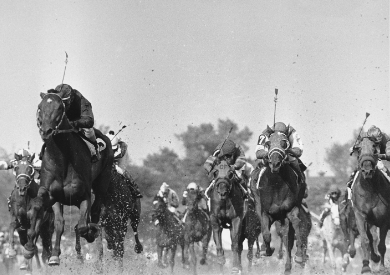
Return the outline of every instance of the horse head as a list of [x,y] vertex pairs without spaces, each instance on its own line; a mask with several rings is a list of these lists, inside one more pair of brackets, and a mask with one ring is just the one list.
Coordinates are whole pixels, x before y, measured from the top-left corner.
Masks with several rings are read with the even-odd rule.
[[286,151],[290,146],[289,140],[285,134],[279,132],[275,132],[270,135],[269,139],[270,140],[266,142],[266,147],[268,147],[268,152],[269,166],[271,170],[272,173],[278,173],[282,165],[284,160],[287,156]]
[[161,221],[165,221],[165,217],[167,213],[168,212],[169,212],[167,205],[167,203],[165,202],[163,197],[157,196],[157,199],[154,204],[154,212],[153,217],[161,222]]
[[65,108],[65,104],[64,100],[62,100],[60,96],[54,93],[41,93],[42,100],[38,107],[36,116],[37,120],[37,124],[41,138],[46,142],[52,135],[57,133],[59,127],[63,122],[65,118],[66,121]]
[[216,167],[214,170],[214,178],[215,182],[216,190],[221,200],[226,200],[231,190],[235,172],[233,168],[224,160],[222,160]]
[[376,145],[374,141],[370,140],[368,137],[364,137],[361,141],[359,145],[357,146],[358,152],[358,162],[362,175],[364,179],[371,179],[373,176],[377,162],[378,162],[378,155],[379,153]]
[[187,205],[188,211],[191,211],[198,208],[198,204],[200,199],[199,192],[200,192],[198,188],[196,189],[190,188],[192,189],[187,189],[187,196],[186,201],[187,199]]
[[35,153],[31,156],[25,157],[20,156],[22,155],[15,154],[15,159],[14,170],[13,172],[16,178],[16,187],[18,191],[20,196],[24,196],[30,186],[30,185],[34,178],[34,173],[35,171],[32,162],[35,156]]

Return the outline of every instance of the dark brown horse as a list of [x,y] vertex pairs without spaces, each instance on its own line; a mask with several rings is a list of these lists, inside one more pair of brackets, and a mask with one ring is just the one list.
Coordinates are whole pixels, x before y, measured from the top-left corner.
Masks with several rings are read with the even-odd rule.
[[[14,231],[17,230],[20,242],[23,247],[28,243],[27,230],[30,227],[30,220],[28,216],[32,208],[36,207],[36,199],[39,187],[34,178],[35,171],[32,164],[35,154],[27,157],[22,157],[21,155],[15,154],[14,173],[16,178],[15,187],[11,195],[10,202],[11,207],[10,209],[11,221],[9,229],[9,257],[12,258],[16,257],[16,252],[14,249]],[[42,240],[42,259],[45,264],[51,254],[52,246],[51,240],[54,229],[54,214],[50,208],[45,211],[42,210],[37,218],[36,229],[37,233],[33,242],[34,248],[31,250],[37,261],[37,267],[41,269],[41,265],[36,244],[39,235]],[[24,259],[24,260],[20,267],[21,270],[26,270],[32,273],[32,261],[31,257],[29,257]]]
[[370,230],[374,225],[380,228],[378,250],[380,254],[381,269],[384,269],[384,258],[386,250],[386,246],[385,241],[387,233],[390,227],[390,183],[381,171],[377,168],[379,152],[374,142],[367,137],[363,137],[358,146],[358,157],[359,171],[352,188],[352,201],[356,219],[357,226],[361,237],[361,245],[363,252],[363,262],[362,273],[371,272],[369,265],[370,253],[373,254],[369,247],[373,245],[373,239]]
[[157,248],[158,262],[158,266],[162,268],[166,267],[162,262],[163,251],[170,252],[170,257],[169,262],[171,269],[172,274],[175,263],[175,257],[178,244],[182,247],[182,263],[185,264],[184,247],[184,228],[174,216],[174,214],[168,210],[167,206],[163,198],[159,196],[156,196],[157,203],[154,205],[155,209],[153,216],[153,219],[158,221],[156,237]]
[[298,181],[298,176],[294,170],[285,161],[287,155],[286,150],[289,148],[287,136],[277,132],[270,135],[269,140],[266,145],[269,149],[268,158],[268,164],[260,174],[259,168],[253,172],[251,186],[252,191],[254,194],[256,206],[256,211],[259,216],[261,221],[262,231],[265,247],[265,256],[271,256],[275,249],[270,247],[271,238],[270,227],[276,221],[280,221],[283,238],[287,253],[287,257],[285,267],[285,273],[290,273],[292,268],[291,259],[291,253],[294,243],[294,234],[297,238],[297,251],[295,257],[296,263],[303,263],[304,261],[300,228],[299,210],[302,200],[299,194],[303,193],[301,189],[301,185]]
[[242,223],[245,215],[244,206],[244,194],[242,188],[239,186],[240,180],[235,174],[234,168],[230,167],[224,159],[222,162],[215,167],[213,172],[215,184],[209,192],[211,201],[210,205],[211,209],[211,213],[210,218],[213,231],[213,236],[217,252],[217,261],[220,265],[221,272],[223,272],[223,266],[226,262],[222,245],[221,233],[223,229],[230,229],[231,243],[231,249],[233,253],[233,266],[232,273],[240,273],[242,269],[240,251],[242,251],[242,241],[240,244],[239,239],[241,235]]
[[[95,163],[91,164],[91,154],[85,142],[70,124],[65,113],[65,105],[60,96],[56,94],[41,94],[42,100],[38,106],[37,115],[37,122],[40,134],[46,146],[42,159],[41,180],[38,196],[42,204],[52,206],[55,214],[55,223],[56,239],[49,265],[59,265],[60,245],[61,238],[64,228],[63,205],[74,205],[80,209],[80,219],[78,223],[78,233],[89,242],[93,242],[98,231],[97,224],[99,220],[102,202],[110,184],[110,177],[113,160],[113,153],[110,140],[99,131],[95,129],[96,137],[106,144],[105,149],[101,151],[101,159]],[[94,203],[91,208],[91,201],[92,189],[95,195]],[[35,231],[29,234],[29,241],[34,237]]]
[[[239,247],[241,250],[238,252],[241,254],[243,246],[242,244],[246,238],[248,242],[248,251],[247,255],[248,261],[248,270],[250,273],[252,269],[253,255],[253,246],[256,241],[258,253],[260,253],[259,250],[258,238],[261,232],[261,223],[255,209],[255,203],[251,198],[248,202],[248,206],[242,225],[241,235],[239,241],[241,245]],[[257,256],[260,257],[260,255]]]
[[194,246],[195,242],[202,242],[202,247],[203,251],[202,256],[200,263],[202,265],[206,264],[206,258],[208,249],[208,245],[211,238],[212,231],[210,221],[207,213],[200,209],[199,210],[198,204],[202,198],[199,189],[191,189],[186,191],[189,193],[186,199],[187,211],[184,222],[184,241],[185,263],[186,267],[189,263],[189,250],[191,254],[191,262],[193,274],[197,274],[196,270],[196,266],[197,260]]

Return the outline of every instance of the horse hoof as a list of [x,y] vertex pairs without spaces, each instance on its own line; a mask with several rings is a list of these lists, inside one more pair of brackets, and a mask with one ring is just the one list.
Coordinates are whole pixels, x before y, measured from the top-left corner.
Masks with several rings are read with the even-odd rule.
[[16,253],[15,249],[11,248],[9,248],[8,251],[8,257],[11,258],[15,258],[17,253]]
[[303,257],[299,256],[295,256],[294,260],[295,260],[296,263],[301,264],[303,263]]
[[200,261],[200,265],[205,265],[206,263],[206,259],[203,259],[203,257]]
[[28,266],[26,262],[22,262],[22,263],[19,268],[21,270],[27,270]]
[[268,257],[272,256],[275,250],[275,249],[276,248],[272,247],[270,249],[266,251],[266,256]]
[[285,270],[284,273],[286,275],[290,275],[291,273],[291,269],[289,270]]
[[23,254],[25,259],[30,259],[34,256],[35,250],[33,247],[32,250],[28,247],[25,246],[23,250]]
[[58,256],[51,256],[48,263],[49,266],[56,266],[60,265],[60,260]]
[[363,266],[361,273],[363,274],[366,273],[371,273],[371,270],[369,266]]
[[143,247],[140,243],[139,246],[137,243],[134,248],[134,251],[138,254],[139,254],[143,251]]
[[241,272],[240,268],[236,267],[233,267],[231,273],[232,274],[241,274]]
[[371,253],[371,260],[375,263],[379,263],[380,259],[380,256],[375,253]]
[[257,259],[261,258],[261,253],[260,252],[256,252],[255,256]]

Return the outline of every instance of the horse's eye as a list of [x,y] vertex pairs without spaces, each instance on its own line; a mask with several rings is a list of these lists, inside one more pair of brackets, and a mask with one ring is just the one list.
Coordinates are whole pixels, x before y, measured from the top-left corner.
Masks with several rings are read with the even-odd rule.
[[216,169],[213,173],[214,178],[217,178],[219,173],[218,169],[217,171]]
[[233,171],[229,171],[227,175],[228,179],[231,180],[233,178],[234,174],[234,172]]

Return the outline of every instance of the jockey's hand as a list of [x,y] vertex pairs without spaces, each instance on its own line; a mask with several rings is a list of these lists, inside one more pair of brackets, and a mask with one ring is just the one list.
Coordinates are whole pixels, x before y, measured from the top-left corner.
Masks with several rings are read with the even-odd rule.
[[166,204],[167,202],[167,198],[165,196],[163,199]]
[[186,198],[188,196],[188,192],[186,189],[183,193],[183,197]]
[[380,158],[382,160],[387,160],[387,158],[386,154],[378,154],[378,158]]

